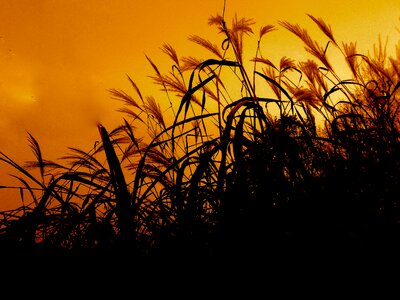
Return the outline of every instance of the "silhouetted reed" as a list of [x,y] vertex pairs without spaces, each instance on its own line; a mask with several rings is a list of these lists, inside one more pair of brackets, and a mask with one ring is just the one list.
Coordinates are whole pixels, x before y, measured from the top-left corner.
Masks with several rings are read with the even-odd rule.
[[[173,62],[171,71],[164,75],[150,57],[146,57],[154,70],[153,81],[165,91],[167,107],[162,106],[164,100],[144,95],[129,76],[135,95],[116,89],[110,89],[111,96],[124,104],[120,111],[126,115],[123,124],[109,132],[99,124],[101,142],[90,151],[71,148],[69,154],[62,158],[63,164],[47,161],[42,156],[38,142],[29,133],[29,142],[36,159],[22,167],[1,151],[0,159],[17,170],[24,205],[14,210],[1,213],[1,240],[4,246],[25,251],[71,254],[125,254],[132,257],[214,257],[253,256],[273,260],[276,255],[287,257],[295,253],[311,254],[332,253],[345,256],[350,253],[368,253],[382,256],[398,250],[400,208],[399,96],[400,52],[398,47],[395,57],[387,57],[385,45],[380,41],[371,55],[358,54],[355,43],[341,44],[335,39],[331,28],[322,19],[308,15],[328,39],[325,47],[321,46],[301,27],[285,21],[278,23],[303,41],[310,58],[300,62],[284,56],[277,65],[262,55],[261,40],[276,27],[269,25],[261,27],[255,57],[248,62],[244,60],[244,39],[253,34],[254,20],[234,17],[230,28],[222,15],[209,18],[209,24],[218,28],[222,36],[221,47],[197,35],[190,36],[189,40],[208,50],[212,56],[205,60],[192,57],[180,58],[174,48],[165,43],[161,49]],[[336,74],[335,63],[328,58],[329,47],[337,47],[348,65],[351,78],[343,80]],[[30,172],[32,166],[39,169],[39,179]],[[145,128],[147,133],[139,138],[137,128]]]

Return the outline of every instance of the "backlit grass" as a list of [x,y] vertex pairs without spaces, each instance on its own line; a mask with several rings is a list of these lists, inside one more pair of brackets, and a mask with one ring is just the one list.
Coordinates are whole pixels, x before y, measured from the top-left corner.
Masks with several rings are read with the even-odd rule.
[[[155,72],[151,76],[156,87],[165,91],[163,100],[144,95],[130,76],[133,93],[110,88],[110,96],[122,102],[121,112],[124,116],[120,127],[109,130],[98,124],[101,142],[89,151],[72,148],[58,163],[49,161],[42,157],[39,144],[30,133],[27,139],[36,159],[21,166],[7,154],[0,152],[0,161],[14,167],[20,184],[21,205],[18,209],[1,212],[0,236],[3,249],[22,253],[83,254],[103,253],[122,254],[134,257],[220,257],[234,255],[247,255],[273,259],[274,255],[300,251],[311,253],[365,251],[378,255],[398,250],[400,208],[399,96],[400,52],[398,47],[393,57],[387,55],[385,46],[379,39],[370,55],[357,53],[356,43],[341,43],[335,39],[332,29],[322,19],[308,15],[326,36],[328,42],[321,45],[310,36],[306,29],[286,21],[279,22],[278,26],[300,38],[310,56],[306,62],[284,57],[276,64],[263,56],[262,40],[277,27],[270,25],[263,26],[256,32],[254,20],[235,17],[229,26],[223,15],[211,16],[208,23],[220,32],[221,41],[215,43],[194,34],[188,39],[211,53],[209,58],[179,57],[172,45],[164,44],[160,50],[171,58],[172,67],[169,73],[163,74],[151,58],[146,57]],[[340,79],[328,54],[331,47],[338,49],[348,66],[348,78]],[[255,41],[258,46],[251,61],[244,61],[244,46]],[[139,137],[137,128],[145,128],[147,133]],[[39,177],[33,175],[30,168],[39,168]]]

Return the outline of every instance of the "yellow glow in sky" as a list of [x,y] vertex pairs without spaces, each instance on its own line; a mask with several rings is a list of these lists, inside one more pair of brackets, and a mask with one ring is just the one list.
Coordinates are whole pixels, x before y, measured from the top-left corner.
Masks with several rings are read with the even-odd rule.
[[[121,0],[1,0],[0,5],[0,151],[7,153],[20,163],[32,158],[26,139],[26,131],[32,133],[41,145],[45,158],[55,159],[64,155],[68,146],[90,149],[94,141],[99,139],[95,122],[100,122],[111,128],[122,123],[122,115],[115,110],[122,105],[112,100],[106,89],[113,88],[123,89],[130,93],[130,87],[125,74],[129,74],[146,95],[152,95],[154,90],[158,90],[147,76],[153,72],[144,55],[149,55],[162,70],[168,71],[171,65],[159,48],[164,42],[172,44],[181,56],[195,56],[202,49],[186,40],[190,34],[198,34],[218,44],[222,41],[215,28],[207,25],[208,17],[222,12],[223,0],[159,0],[143,1]],[[279,1],[239,0],[227,0],[226,14],[229,21],[236,12],[239,17],[255,18],[255,33],[261,25],[272,24],[280,29],[268,35],[263,55],[277,59],[285,55],[295,59],[304,54],[303,44],[276,23],[280,20],[285,20],[309,29],[316,28],[306,13],[323,18],[332,28],[338,40],[347,42],[356,41],[361,52],[371,49],[380,32],[384,38],[388,36],[392,46],[399,38],[400,4],[398,0],[367,1],[309,0],[304,1],[284,0]],[[6,180],[6,170],[0,164],[0,181]]]

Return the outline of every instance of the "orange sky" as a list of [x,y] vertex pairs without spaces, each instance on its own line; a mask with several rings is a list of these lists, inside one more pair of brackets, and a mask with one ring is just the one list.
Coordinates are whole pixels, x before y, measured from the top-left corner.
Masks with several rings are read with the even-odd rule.
[[[152,95],[155,87],[147,76],[153,73],[143,54],[147,53],[162,70],[169,71],[170,64],[158,48],[165,42],[172,44],[181,56],[195,55],[199,47],[186,40],[190,34],[198,34],[219,43],[215,28],[207,25],[208,16],[222,12],[223,0],[151,0],[147,1],[129,0],[0,0],[0,151],[7,153],[20,162],[32,159],[26,138],[26,131],[32,133],[39,142],[45,158],[55,159],[64,155],[68,146],[89,149],[98,138],[96,122],[100,122],[110,129],[121,123],[123,116],[115,111],[122,104],[110,99],[107,88],[120,88],[132,92],[124,74],[129,74],[139,86],[145,95]],[[279,30],[269,34],[266,54],[278,58],[285,56],[296,58],[304,53],[302,44],[291,34],[280,28],[277,22],[282,19],[308,28],[316,28],[306,13],[323,18],[332,28],[339,41],[357,41],[361,52],[371,48],[380,33],[394,43],[398,41],[400,33],[395,29],[400,27],[400,5],[398,0],[371,1],[367,0],[308,0],[304,1],[282,0],[276,2],[263,0],[227,0],[227,15],[229,19],[237,12],[239,17],[255,18],[255,31],[262,25],[270,24],[278,26]],[[5,180],[8,170],[0,163],[0,186]],[[4,198],[5,190],[0,190],[0,199],[7,208],[11,205]]]

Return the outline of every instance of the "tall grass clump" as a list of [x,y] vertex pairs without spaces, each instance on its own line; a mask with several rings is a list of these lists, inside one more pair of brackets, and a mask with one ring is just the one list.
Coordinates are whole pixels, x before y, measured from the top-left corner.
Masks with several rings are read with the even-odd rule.
[[[29,142],[36,160],[21,166],[4,153],[0,153],[0,160],[12,166],[17,170],[23,204],[19,209],[1,212],[1,242],[13,249],[57,253],[119,253],[132,256],[192,257],[253,256],[273,260],[276,255],[335,253],[344,255],[366,251],[379,256],[398,249],[399,227],[399,180],[400,176],[399,125],[400,49],[396,47],[395,56],[388,56],[385,45],[380,39],[369,55],[357,53],[356,43],[341,43],[335,39],[331,27],[318,17],[308,16],[327,38],[323,45],[315,41],[304,28],[286,21],[279,22],[280,27],[291,32],[303,42],[309,58],[303,62],[284,56],[277,63],[264,57],[262,47],[268,34],[278,28],[272,25],[262,26],[258,32],[254,31],[255,23],[252,19],[234,17],[229,26],[224,16],[216,15],[209,18],[209,25],[216,27],[222,37],[218,45],[198,35],[189,36],[190,41],[209,51],[209,58],[179,57],[177,51],[168,43],[160,48],[172,61],[172,70],[164,74],[150,57],[145,56],[155,72],[150,77],[165,94],[161,99],[144,95],[129,75],[133,95],[118,89],[109,89],[111,97],[123,102],[121,111],[125,116],[121,125],[110,131],[98,124],[101,140],[90,152],[74,148],[57,163],[45,160],[34,137],[29,134]],[[340,52],[348,67],[349,78],[341,79],[329,54],[331,50]],[[257,40],[253,59],[246,59],[246,39],[252,36]],[[31,168],[39,168],[39,178],[31,173]],[[145,134],[138,136],[139,128],[145,128]]]

